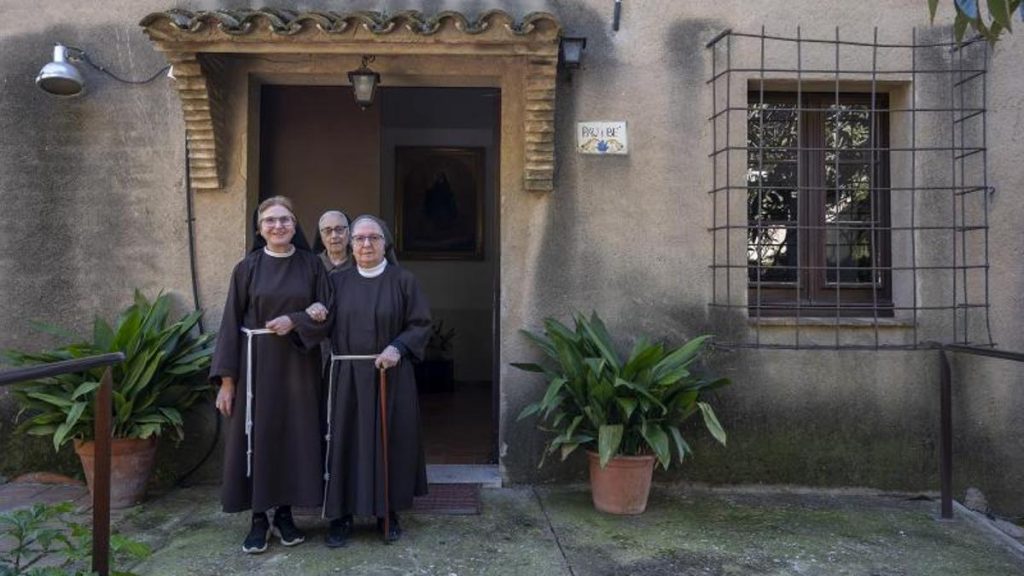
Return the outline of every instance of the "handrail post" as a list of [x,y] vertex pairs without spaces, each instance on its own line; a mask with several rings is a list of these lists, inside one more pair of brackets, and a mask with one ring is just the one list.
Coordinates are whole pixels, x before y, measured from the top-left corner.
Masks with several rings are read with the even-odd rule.
[[952,490],[952,395],[951,391],[952,385],[951,367],[945,349],[940,349],[940,435],[940,479],[941,501],[941,519],[953,519]]
[[93,514],[92,571],[102,576],[109,576],[110,554],[110,510],[111,464],[112,412],[112,368],[108,366],[104,371],[95,401],[94,439],[95,443],[93,489]]

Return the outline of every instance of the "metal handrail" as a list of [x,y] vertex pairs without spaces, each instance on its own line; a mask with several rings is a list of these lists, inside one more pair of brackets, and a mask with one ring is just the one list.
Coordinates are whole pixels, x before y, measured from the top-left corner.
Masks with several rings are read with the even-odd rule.
[[952,476],[953,472],[952,453],[953,444],[952,423],[952,372],[947,352],[960,353],[1020,362],[1024,362],[1024,353],[964,344],[946,344],[935,342],[927,342],[926,344],[939,351],[940,359],[940,482],[941,519],[953,519]]
[[79,372],[95,368],[109,366],[122,362],[126,358],[122,352],[115,352],[74,359],[29,366],[4,371],[0,371],[0,387],[15,383],[28,381],[70,373]]
[[91,571],[102,576],[108,576],[110,571],[110,500],[111,476],[112,394],[112,367],[125,359],[124,353],[116,352],[19,368],[0,372],[0,387],[16,383],[84,371],[95,368],[106,367],[101,378],[95,401],[94,431],[95,445],[93,484],[93,503],[92,526],[93,538]]

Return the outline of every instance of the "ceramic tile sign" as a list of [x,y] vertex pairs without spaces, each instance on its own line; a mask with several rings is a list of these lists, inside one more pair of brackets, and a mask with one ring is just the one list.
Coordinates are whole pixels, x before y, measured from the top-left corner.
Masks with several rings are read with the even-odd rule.
[[582,154],[609,155],[628,155],[628,146],[627,127],[625,121],[602,121],[600,122],[577,122],[577,151]]

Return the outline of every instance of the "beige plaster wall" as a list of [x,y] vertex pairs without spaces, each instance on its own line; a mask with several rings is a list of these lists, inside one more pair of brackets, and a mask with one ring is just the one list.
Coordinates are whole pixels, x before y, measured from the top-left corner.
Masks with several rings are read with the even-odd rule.
[[[706,305],[711,299],[710,185],[709,58],[703,44],[723,29],[793,33],[799,24],[804,37],[832,37],[841,25],[843,37],[870,40],[875,25],[881,40],[908,42],[911,28],[944,39],[946,31],[929,28],[925,1],[634,1],[625,3],[620,31],[611,31],[612,1],[581,0],[553,2],[502,2],[500,7],[520,15],[539,8],[556,13],[568,34],[588,37],[584,68],[558,81],[556,190],[546,195],[522,191],[522,157],[514,151],[501,163],[501,448],[503,473],[510,482],[581,476],[581,460],[536,470],[542,439],[529,422],[515,422],[515,414],[541,391],[541,383],[508,367],[508,363],[536,357],[517,329],[538,327],[545,315],[565,316],[571,309],[598,309],[625,343],[640,333],[669,339],[745,326],[743,318],[711,319]],[[58,7],[21,0],[8,0],[6,17],[0,20],[0,202],[6,213],[0,232],[0,318],[6,326],[0,346],[40,344],[25,322],[30,317],[84,327],[94,309],[113,310],[134,286],[171,289],[188,305],[189,280],[184,221],[182,125],[177,95],[163,80],[146,87],[121,87],[89,71],[90,95],[77,100],[55,101],[38,94],[30,82],[55,39],[82,46],[125,75],[140,76],[162,65],[134,24],[146,12],[171,7],[160,2],[104,2]],[[857,486],[918,490],[937,489],[937,358],[930,352],[803,352],[762,350],[718,354],[713,366],[737,382],[717,398],[722,421],[731,434],[729,448],[715,447],[696,434],[697,457],[671,475],[694,480]],[[1024,248],[1019,224],[1024,206],[1016,192],[1024,179],[1017,157],[1021,146],[1020,37],[1003,40],[989,63],[989,182],[997,188],[991,199],[990,240],[992,331],[1000,347],[1023,350],[1020,255]],[[957,359],[955,404],[957,493],[970,484],[981,488],[1004,514],[1024,514],[1024,481],[1021,367],[992,360]],[[244,253],[246,220],[255,195],[247,92],[229,88],[225,192],[201,193],[197,199],[201,299],[215,327],[230,267]],[[223,86],[246,86],[250,74],[295,75],[320,82],[358,65],[356,58],[325,57],[226,62]],[[628,121],[632,153],[620,158],[581,157],[573,153],[575,121],[608,119]],[[458,82],[472,66],[412,59],[377,63],[400,82]],[[481,9],[477,2],[352,2],[352,8]],[[513,95],[522,87],[521,70],[496,67],[493,73]],[[506,153],[523,138],[522,125],[512,122],[502,126],[501,144]],[[504,118],[521,115],[523,102],[503,96]],[[305,2],[300,8],[338,9],[333,3]],[[187,2],[180,8],[220,7],[217,2]],[[180,460],[194,459],[195,449],[181,453]]]
[[[597,2],[558,3],[567,34],[587,36],[584,68],[560,82],[558,97],[558,173],[555,193],[504,210],[503,278],[523,278],[521,291],[504,290],[502,362],[535,357],[525,342],[513,333],[520,326],[538,327],[544,314],[565,316],[571,308],[598,309],[627,342],[638,332],[675,339],[703,332],[747,331],[745,318],[713,318],[705,306],[711,299],[710,199],[712,135],[706,117],[711,114],[710,59],[703,44],[724,28],[756,33],[764,23],[769,33],[794,34],[798,24],[804,37],[833,38],[838,25],[843,38],[870,41],[876,25],[882,42],[908,42],[914,25],[921,38],[946,39],[949,30],[929,28],[924,2],[766,2],[739,2],[640,2],[625,4],[621,31],[610,31],[610,9]],[[937,359],[934,352],[804,352],[763,350],[718,354],[713,364],[737,383],[720,395],[721,415],[732,436],[726,450],[699,439],[696,459],[669,476],[698,480],[870,486],[907,489],[937,489]],[[1014,408],[1022,402],[1021,367],[994,361],[957,359],[955,402],[957,491],[975,484],[1004,510],[1021,511],[1024,470],[1019,463],[1024,419]],[[1019,148],[1019,96],[1015,95],[1018,38],[1007,38],[992,57],[989,90],[989,180],[995,187],[990,235],[992,327],[995,340],[1008,349],[1023,349],[1019,327],[1021,278],[1015,256],[1021,250],[1020,205],[1014,195],[1023,174],[1010,158]],[[503,465],[513,480],[539,477],[528,465],[539,459],[539,445],[521,442],[532,425],[513,421],[522,405],[541,391],[539,384],[503,364]],[[572,153],[574,122],[609,119],[628,121],[632,151],[627,158],[590,158]],[[923,240],[917,258],[928,262],[949,253],[947,246]],[[947,318],[922,319],[921,331],[939,335],[950,333]],[[843,342],[870,342],[873,330],[843,329]],[[883,337],[897,343],[911,339],[909,326],[883,329]],[[949,289],[927,278],[917,286],[921,298]],[[934,165],[919,161],[919,181],[933,170],[949,171],[948,164]],[[582,460],[576,459],[558,473],[582,474]],[[736,82],[733,102],[744,102],[745,82]],[[734,204],[733,221],[745,221],[743,202]],[[773,337],[792,340],[792,328],[776,328]],[[733,261],[743,261],[742,243],[734,242]],[[905,279],[896,298],[910,299]],[[743,274],[736,275],[733,286],[745,286]],[[735,53],[739,64],[755,55]],[[918,94],[923,106],[936,95]],[[742,143],[742,122],[733,134]],[[826,342],[830,329],[816,335]],[[893,126],[896,139],[905,127]]]

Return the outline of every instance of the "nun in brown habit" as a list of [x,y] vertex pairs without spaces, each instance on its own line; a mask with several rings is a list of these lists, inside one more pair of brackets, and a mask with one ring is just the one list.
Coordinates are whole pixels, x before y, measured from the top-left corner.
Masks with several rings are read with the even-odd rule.
[[[312,320],[311,316],[323,317],[331,298],[327,274],[317,256],[310,251],[298,227],[289,199],[275,196],[261,203],[258,212],[259,239],[254,249],[234,268],[211,368],[211,378],[220,383],[216,404],[226,419],[222,495],[222,505],[225,512],[253,511],[251,528],[243,544],[243,552],[258,553],[266,550],[271,533],[287,547],[301,543],[306,536],[293,523],[291,506],[319,506],[322,497],[321,364],[319,348],[304,346],[294,329],[301,325],[305,334],[326,334],[327,324]],[[267,518],[270,508],[275,508],[273,520]]]
[[[412,362],[423,358],[431,327],[429,304],[414,275],[393,262],[392,241],[386,225],[378,218],[362,215],[351,224],[352,247],[356,266],[330,274],[334,300],[328,316],[333,355],[376,355],[376,360],[335,360],[332,364],[331,436],[326,461],[329,474],[325,494],[324,513],[331,520],[327,537],[328,547],[344,546],[352,529],[353,516],[375,516],[382,531],[386,512],[390,510],[386,539],[391,542],[401,535],[397,512],[410,508],[414,497],[427,494],[426,465],[421,442],[418,398]],[[387,377],[386,414],[388,445],[388,489],[384,487],[384,448],[381,437],[378,368],[385,368]],[[316,336],[306,332],[307,323],[298,329],[303,338]]]

